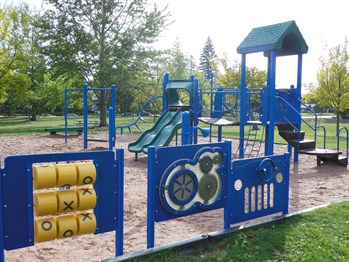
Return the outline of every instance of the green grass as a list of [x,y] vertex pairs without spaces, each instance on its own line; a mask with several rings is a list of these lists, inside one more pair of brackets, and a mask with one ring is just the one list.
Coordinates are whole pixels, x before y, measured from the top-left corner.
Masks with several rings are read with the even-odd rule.
[[[60,127],[64,127],[64,116],[46,117],[40,117],[35,121],[29,121],[28,117],[22,116],[18,116],[12,118],[0,117],[0,136],[13,135],[36,134],[47,134],[44,128]],[[153,117],[143,117],[148,123],[144,123],[140,121],[138,123],[142,130],[146,130],[153,126],[154,122]],[[121,117],[117,117],[117,125],[125,125],[131,123],[135,120],[131,117],[123,117],[119,116]],[[79,116],[75,117],[70,117],[68,120],[68,125],[76,125],[78,122],[83,120],[83,116]],[[89,133],[104,133],[108,132],[107,128],[91,128]],[[99,121],[99,115],[91,114],[88,118],[89,121]],[[141,132],[137,128],[133,127],[131,132]]]
[[[39,117],[37,121],[29,121],[27,117],[21,116],[11,118],[0,117],[0,136],[9,135],[38,134],[45,134],[45,128],[53,127],[64,126],[64,120],[63,116],[49,117]],[[336,127],[336,123],[321,123],[326,129],[326,147],[331,148],[337,148]],[[142,132],[150,128],[154,125],[154,117],[144,117],[147,123],[140,121],[138,123],[142,130],[140,132],[134,125],[132,128],[132,133],[137,133]],[[223,127],[223,136],[229,138],[239,138],[239,126],[234,126],[232,127]],[[125,117],[117,116],[117,125],[126,125],[131,123],[136,119],[131,117]],[[306,139],[314,139],[314,131],[309,128],[306,124],[303,124],[302,130],[306,132]],[[323,141],[324,137],[322,129],[318,129],[317,142],[317,147],[323,147]],[[82,115],[77,117],[72,117],[68,119],[68,125],[74,125],[79,121],[83,120]],[[95,128],[90,129],[89,133],[106,133],[108,128]],[[278,134],[277,128],[275,128],[275,142],[280,143],[287,143]],[[89,114],[89,121],[98,121],[100,116],[95,114]],[[345,132],[341,132],[341,149],[345,148]],[[217,127],[212,127],[213,135],[217,136]],[[349,130],[349,123],[341,123],[340,126],[346,126]],[[247,139],[248,128],[246,125],[245,129],[246,137]],[[259,139],[262,134],[259,130]],[[207,127],[201,123],[200,126]],[[128,132],[126,129],[124,132]]]
[[148,261],[248,261],[314,261],[318,262],[337,261],[349,261],[349,202],[338,203],[307,213],[291,217],[282,221],[264,225],[253,229],[249,229],[228,235],[218,242],[209,243],[208,247],[196,249],[191,255],[185,255],[172,251],[162,252],[146,259]]

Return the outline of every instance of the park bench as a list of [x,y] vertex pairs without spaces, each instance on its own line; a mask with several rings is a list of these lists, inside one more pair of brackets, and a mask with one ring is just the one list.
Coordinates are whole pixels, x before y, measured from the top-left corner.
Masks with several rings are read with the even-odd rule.
[[[58,132],[63,132],[63,133],[65,132],[65,128],[63,127],[55,127],[51,128],[46,128],[45,131],[51,133],[49,134],[54,135]],[[83,127],[79,127],[73,126],[75,127],[68,127],[67,129],[68,133],[72,133],[73,132],[78,134],[79,136],[83,131]]]
[[[99,121],[88,121],[88,127],[98,127],[99,125]],[[76,126],[81,127],[83,127],[84,123],[84,122],[79,120],[79,121],[76,122]]]

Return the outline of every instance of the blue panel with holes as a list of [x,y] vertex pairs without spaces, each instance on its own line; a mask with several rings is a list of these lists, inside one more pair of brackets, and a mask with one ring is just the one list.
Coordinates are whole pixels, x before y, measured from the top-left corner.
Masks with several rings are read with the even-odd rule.
[[231,148],[231,142],[218,143],[158,148],[155,152],[153,167],[154,171],[153,179],[154,199],[154,203],[148,203],[148,208],[154,211],[154,221],[159,222],[224,207],[226,200],[226,183],[231,164],[230,156]]
[[230,225],[265,216],[278,213],[284,214],[288,213],[289,172],[289,153],[283,155],[237,160],[232,162],[232,191],[229,206]]
[[[59,153],[28,155],[10,156],[5,158],[4,167],[1,171],[1,186],[2,202],[4,249],[9,250],[34,245],[33,183],[32,179],[32,170],[33,164],[40,163],[49,163],[92,160],[96,168],[97,174],[96,182],[94,188],[98,197],[97,204],[94,210],[97,223],[97,229],[95,233],[101,233],[116,230],[118,225],[118,208],[123,208],[118,199],[118,192],[122,193],[123,181],[123,174],[118,174],[117,170],[117,166],[123,167],[123,158],[116,160],[114,151],[96,151],[94,152],[64,153]],[[124,219],[120,216],[119,219]],[[121,201],[123,196],[121,195]]]

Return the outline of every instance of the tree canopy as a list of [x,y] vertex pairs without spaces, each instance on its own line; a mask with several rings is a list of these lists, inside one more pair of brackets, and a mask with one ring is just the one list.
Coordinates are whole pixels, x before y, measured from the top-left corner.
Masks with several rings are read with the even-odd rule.
[[311,93],[306,96],[307,101],[313,100],[318,102],[320,106],[327,106],[332,107],[337,116],[337,131],[339,128],[339,121],[340,113],[349,108],[349,44],[347,39],[345,42],[329,49],[328,56],[320,58],[320,68],[317,74],[318,87],[313,86]]

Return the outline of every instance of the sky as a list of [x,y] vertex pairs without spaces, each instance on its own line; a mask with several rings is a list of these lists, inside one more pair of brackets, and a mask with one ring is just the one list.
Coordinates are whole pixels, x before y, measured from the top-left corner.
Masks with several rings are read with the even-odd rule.
[[[290,1],[276,0],[245,0],[241,1],[225,0],[153,0],[160,6],[168,5],[168,9],[171,14],[170,20],[174,21],[167,31],[163,33],[161,37],[155,46],[160,49],[167,49],[173,47],[177,37],[182,45],[182,50],[188,55],[193,55],[198,62],[206,40],[210,36],[218,57],[222,57],[226,53],[232,65],[235,59],[240,61],[241,57],[235,50],[253,28],[278,23],[294,20],[299,28],[309,48],[308,53],[303,55],[303,66],[302,83],[316,83],[316,75],[319,69],[319,57],[328,55],[328,48],[344,43],[346,37],[349,38],[349,0],[319,0],[315,1],[305,0],[294,0]],[[285,88],[296,83],[297,56],[290,56],[277,59],[276,87]],[[266,70],[267,59],[263,57],[262,53],[247,55],[247,66],[256,66],[262,70]],[[17,0],[40,6],[40,0]]]

